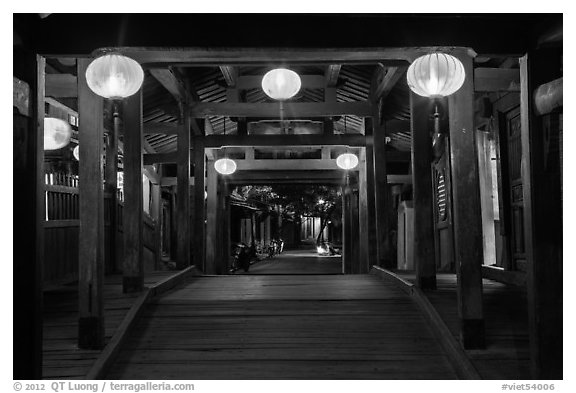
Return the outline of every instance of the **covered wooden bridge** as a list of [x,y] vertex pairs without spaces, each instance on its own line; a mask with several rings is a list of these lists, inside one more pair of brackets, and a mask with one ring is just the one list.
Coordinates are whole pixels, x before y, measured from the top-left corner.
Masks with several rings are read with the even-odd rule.
[[[337,16],[255,15],[134,15],[14,14],[14,204],[14,324],[14,378],[239,379],[480,379],[562,379],[562,15],[346,15]],[[237,185],[320,184],[341,189],[341,259],[320,259],[301,250],[299,220],[289,228],[296,241],[273,264],[288,263],[279,276],[262,264],[256,274],[230,275],[230,251],[237,224],[231,196]],[[107,100],[91,91],[86,71],[96,57],[113,52],[133,59],[144,69],[143,85],[126,99]],[[457,92],[435,100],[413,93],[407,83],[407,68],[423,55],[445,53],[460,61],[465,77]],[[277,102],[261,89],[263,74],[280,66],[298,73],[302,85],[295,97]],[[250,234],[266,244],[275,235],[287,236],[279,207],[272,214],[248,215],[243,227],[259,228]],[[72,134],[66,146],[46,150],[47,118],[63,121]],[[277,22],[306,24],[311,30],[260,34]],[[224,157],[235,160],[237,171],[229,176],[217,173],[214,163]],[[355,168],[343,171],[336,161],[341,153],[354,153],[360,160]],[[327,36],[319,32],[332,25],[345,26],[354,36],[339,30]],[[213,31],[215,23],[240,34]],[[307,272],[296,267],[324,263]]]

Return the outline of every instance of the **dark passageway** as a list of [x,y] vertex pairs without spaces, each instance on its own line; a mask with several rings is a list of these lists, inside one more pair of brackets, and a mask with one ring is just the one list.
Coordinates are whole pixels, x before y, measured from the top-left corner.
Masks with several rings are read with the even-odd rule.
[[337,255],[333,256],[322,255],[318,255],[312,242],[303,242],[301,246],[286,250],[272,258],[262,260],[252,265],[248,273],[238,270],[236,274],[300,274],[338,274],[342,273],[342,264],[341,257]]

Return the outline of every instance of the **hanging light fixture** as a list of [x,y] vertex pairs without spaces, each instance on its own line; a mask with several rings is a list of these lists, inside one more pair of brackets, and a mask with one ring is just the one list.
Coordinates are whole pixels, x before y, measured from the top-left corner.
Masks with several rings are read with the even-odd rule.
[[111,53],[98,57],[90,63],[86,70],[86,78],[89,88],[96,94],[104,98],[111,99],[120,99],[128,97],[136,93],[140,88],[143,82],[144,76],[143,70],[139,63],[128,57],[118,54]]
[[268,96],[276,100],[285,100],[294,96],[301,89],[301,80],[298,74],[291,70],[283,68],[278,68],[270,71],[265,74],[262,80],[262,89]]
[[[347,152],[339,155],[336,160],[336,162],[337,166],[341,168],[341,169],[348,170],[355,168],[357,166],[359,161],[357,156],[355,154],[351,153],[347,150]],[[344,132],[346,135],[346,115],[344,118]]]
[[336,162],[338,167],[345,170],[349,170],[355,168],[358,164],[358,158],[355,154],[349,153],[345,153],[338,156]]
[[223,158],[218,160],[217,160],[214,164],[216,171],[221,174],[225,175],[229,175],[235,172],[237,168],[235,161],[228,158]]
[[418,58],[408,67],[407,76],[408,85],[413,92],[421,96],[434,98],[443,97],[453,94],[463,85],[465,78],[465,72],[464,67],[461,61],[455,57],[444,53],[432,53]]
[[44,118],[44,150],[55,150],[63,148],[69,144],[72,133],[72,129],[69,123],[61,119],[48,117],[49,118]]
[[79,160],[79,145],[76,145],[76,147],[74,147],[73,152],[73,156],[78,162]]
[[[225,175],[229,175],[235,172],[237,168],[237,166],[234,160],[227,158],[225,154],[225,157],[215,161],[214,166],[216,171],[221,174]],[[224,137],[226,134],[226,121],[224,116]]]

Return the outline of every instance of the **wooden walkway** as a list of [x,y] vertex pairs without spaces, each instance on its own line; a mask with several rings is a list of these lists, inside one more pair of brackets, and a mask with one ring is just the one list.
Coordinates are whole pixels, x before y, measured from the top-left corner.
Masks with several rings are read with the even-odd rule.
[[413,301],[399,289],[371,275],[244,275],[193,278],[188,284],[154,300],[144,313],[106,378],[111,379],[198,379],[202,380],[245,379],[456,379],[456,375]]
[[[270,259],[266,258],[253,264],[250,268],[248,274],[338,274],[342,274],[342,261],[340,256],[321,256],[317,254],[314,245],[304,244],[301,248],[286,250],[282,253],[276,255]],[[235,274],[245,274],[242,270],[238,270]]]
[[[44,291],[43,351],[43,379],[83,379],[102,351],[96,350],[83,350],[77,348],[78,320],[78,299],[77,284],[73,283]],[[112,275],[105,278],[104,290],[105,298],[104,304],[105,314],[106,342],[110,340],[139,295],[140,294],[122,294],[122,275]],[[178,272],[172,271],[148,273],[145,279],[145,285],[150,286]]]
[[[485,319],[487,348],[483,350],[467,350],[466,353],[483,379],[497,379],[501,380],[520,379],[531,379],[529,361],[528,318],[526,292],[525,287],[520,287],[503,284],[489,279],[483,279],[483,302]],[[460,328],[457,308],[456,285],[456,274],[439,274],[437,276],[437,290],[424,292],[453,335],[459,340]],[[408,281],[415,282],[415,276],[413,272],[395,271],[396,274]]]

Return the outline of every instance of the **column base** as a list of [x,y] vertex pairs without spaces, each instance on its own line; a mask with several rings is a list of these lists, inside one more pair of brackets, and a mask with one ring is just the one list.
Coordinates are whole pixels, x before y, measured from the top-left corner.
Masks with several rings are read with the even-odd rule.
[[485,338],[485,326],[484,319],[462,319],[460,324],[461,330],[460,337],[464,349],[483,349],[486,347]]
[[102,349],[104,346],[105,337],[104,324],[104,317],[81,317],[78,321],[78,347],[82,349]]
[[123,293],[130,293],[139,292],[143,291],[144,287],[144,277],[136,276],[138,277],[130,277],[124,276],[122,281],[123,287]]

